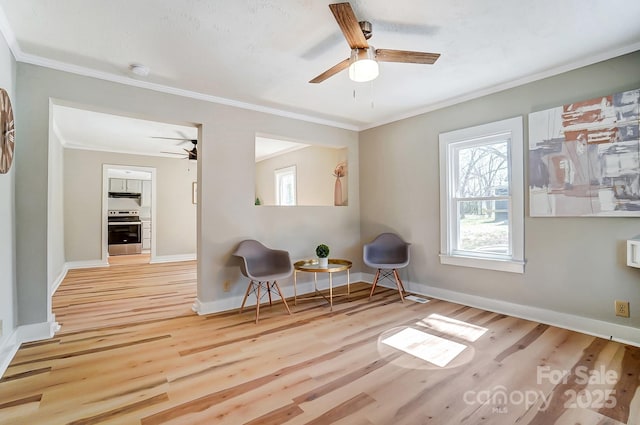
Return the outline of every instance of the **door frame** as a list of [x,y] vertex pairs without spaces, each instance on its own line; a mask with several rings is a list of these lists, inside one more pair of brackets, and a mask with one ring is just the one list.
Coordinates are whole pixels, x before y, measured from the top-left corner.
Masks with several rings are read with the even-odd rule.
[[102,262],[108,265],[108,203],[109,181],[108,173],[110,169],[114,169],[138,171],[149,172],[151,175],[151,233],[150,262],[154,262],[156,255],[156,231],[157,227],[156,223],[157,203],[156,167],[150,167],[129,165],[103,164],[103,179],[102,186],[103,190],[102,201]]

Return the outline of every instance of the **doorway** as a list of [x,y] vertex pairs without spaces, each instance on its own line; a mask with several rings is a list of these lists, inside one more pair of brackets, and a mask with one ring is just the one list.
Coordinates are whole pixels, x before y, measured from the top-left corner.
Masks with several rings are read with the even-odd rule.
[[156,197],[156,168],[139,166],[103,164],[103,199],[102,220],[103,224],[102,249],[102,260],[110,265],[117,264],[129,264],[148,263],[155,259],[156,247],[156,231],[157,227],[156,216],[157,208]]
[[[50,106],[49,161],[49,213],[47,265],[50,277],[48,292],[48,316],[53,324],[56,320],[52,304],[53,295],[62,295],[58,290],[67,279],[75,275],[106,272],[110,265],[140,261],[140,267],[150,267],[155,263],[176,262],[175,267],[186,267],[190,277],[184,291],[193,290],[193,300],[197,294],[195,261],[197,257],[198,207],[192,200],[193,185],[197,180],[198,161],[195,147],[200,136],[198,125],[193,123],[170,123],[150,121],[148,117],[132,117],[125,114],[115,115],[113,111],[99,112],[94,108],[52,99]],[[142,245],[140,254],[113,256],[110,262],[108,230],[108,213],[110,208],[137,210],[148,223],[140,232]],[[110,205],[109,188],[110,179],[140,180],[141,188],[129,192],[139,191],[139,197],[114,197],[121,204]],[[185,310],[190,312],[193,301],[185,300]]]

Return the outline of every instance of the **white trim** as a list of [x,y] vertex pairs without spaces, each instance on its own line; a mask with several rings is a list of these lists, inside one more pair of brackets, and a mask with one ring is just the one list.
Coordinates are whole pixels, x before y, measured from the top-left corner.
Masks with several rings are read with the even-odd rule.
[[[403,281],[406,290],[412,293],[441,300],[457,303],[467,306],[546,324],[569,330],[640,347],[640,329],[633,327],[541,308],[482,297],[430,286],[421,283],[409,282]],[[373,281],[373,274],[364,274],[361,281],[369,283]],[[386,282],[378,284],[392,289],[396,287]]]
[[19,326],[16,331],[17,333],[17,340],[23,343],[48,339],[53,337],[56,331],[60,329],[59,323],[52,321]]
[[631,53],[640,50],[640,42],[634,42],[634,43],[615,49],[585,57],[570,63],[548,69],[544,71],[507,82],[484,88],[475,91],[418,108],[404,113],[392,115],[383,120],[373,123],[360,126],[358,131],[364,131],[373,128],[421,115],[458,104],[517,87],[584,67]]
[[[297,206],[297,165],[290,165],[274,170],[274,177],[276,200],[276,206]],[[283,177],[284,178],[289,176],[293,176],[293,204],[282,204],[282,194],[281,190]]]
[[150,260],[150,264],[176,262],[190,261],[197,260],[197,254],[193,253],[194,254],[182,254],[176,255],[156,256]]
[[[191,309],[199,315],[204,315],[236,310],[241,306],[244,295],[235,295],[229,297],[211,301],[203,301],[196,299]],[[305,274],[298,274],[297,295],[301,296],[314,293],[313,279],[311,274],[308,274],[310,280],[304,279],[306,281],[300,282]],[[285,285],[279,284],[280,287],[288,301],[290,308],[293,307],[293,300],[294,292],[293,277],[286,281]],[[334,279],[333,289],[346,287],[346,273],[343,278]],[[322,290],[329,288],[329,278],[318,278],[318,288]],[[362,281],[362,273],[350,273],[350,280],[351,284]],[[245,307],[255,306],[256,302],[255,297],[248,297]],[[238,284],[245,285],[248,283],[245,278]],[[320,273],[319,277],[323,276]]]
[[13,332],[5,338],[0,339],[0,379],[4,374],[19,348],[20,347],[20,343],[17,338],[17,330],[13,330]]
[[441,264],[484,269],[524,274],[525,261],[521,261],[501,259],[495,259],[483,257],[478,257],[455,255],[450,255],[440,254],[440,260]]
[[[108,263],[108,233],[107,229],[108,219],[108,209],[109,177],[108,175],[110,170],[127,170],[140,171],[150,173],[151,177],[151,222],[156,224],[157,200],[157,169],[153,167],[113,164],[103,164],[102,188],[103,192],[102,197],[102,263]],[[151,263],[153,263],[155,258],[157,237],[157,226],[153,225],[151,228],[151,244],[150,251]]]
[[105,267],[109,267],[108,261],[98,260],[87,260],[83,261],[73,261],[64,263],[67,270],[78,269],[90,268]]
[[51,289],[49,297],[52,297],[55,293],[66,276],[67,273],[69,269],[68,264],[69,263],[65,263],[62,270],[58,276],[54,281],[51,286]]
[[59,324],[53,320],[49,322],[45,322],[19,326],[0,345],[0,377],[2,377],[23,342],[24,343],[52,338],[60,328]]
[[358,131],[358,126],[343,122],[320,118],[309,115],[244,102],[164,85],[150,82],[75,65],[21,52],[17,56],[13,50],[16,61],[79,75],[155,91],[194,99],[212,103],[225,105],[288,118],[354,131]]
[[0,5],[0,30],[6,42],[14,57],[17,61],[23,54],[18,44],[14,33],[10,25],[4,9]]
[[56,61],[25,53],[21,50],[3,8],[0,5],[0,31],[4,37],[16,61],[40,66],[80,75],[171,94],[245,109],[353,131],[362,131],[420,115],[536,81],[617,57],[640,50],[640,42],[635,42],[631,44],[582,58],[573,62],[559,66],[531,75],[441,101],[406,112],[390,116],[382,120],[367,124],[357,125],[263,106],[176,88],[100,71]]
[[[511,118],[439,134],[440,196],[440,260],[442,264],[471,267],[524,274],[524,155],[523,116]],[[512,253],[509,258],[499,258],[491,255],[481,256],[459,255],[456,251],[458,216],[455,199],[457,195],[454,193],[456,189],[455,172],[457,157],[455,153],[460,146],[468,146],[484,144],[494,138],[508,141],[509,163],[509,195],[510,199],[509,226],[510,245]]]

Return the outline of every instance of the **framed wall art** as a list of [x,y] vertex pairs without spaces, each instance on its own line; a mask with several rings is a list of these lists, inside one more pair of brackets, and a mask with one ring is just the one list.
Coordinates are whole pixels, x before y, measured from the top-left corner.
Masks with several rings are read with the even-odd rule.
[[639,121],[640,89],[636,89],[561,106],[529,114],[529,181],[530,215],[536,217],[579,216],[625,216],[640,217],[640,144]]

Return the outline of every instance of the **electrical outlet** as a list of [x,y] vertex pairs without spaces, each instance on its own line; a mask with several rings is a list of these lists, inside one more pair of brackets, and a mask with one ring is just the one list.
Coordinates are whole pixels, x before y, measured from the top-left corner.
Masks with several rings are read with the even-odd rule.
[[615,302],[615,306],[616,316],[625,317],[627,318],[630,317],[629,302],[630,301],[622,301],[616,300]]
[[231,287],[231,282],[228,280],[224,282],[223,287],[224,292],[229,292]]

